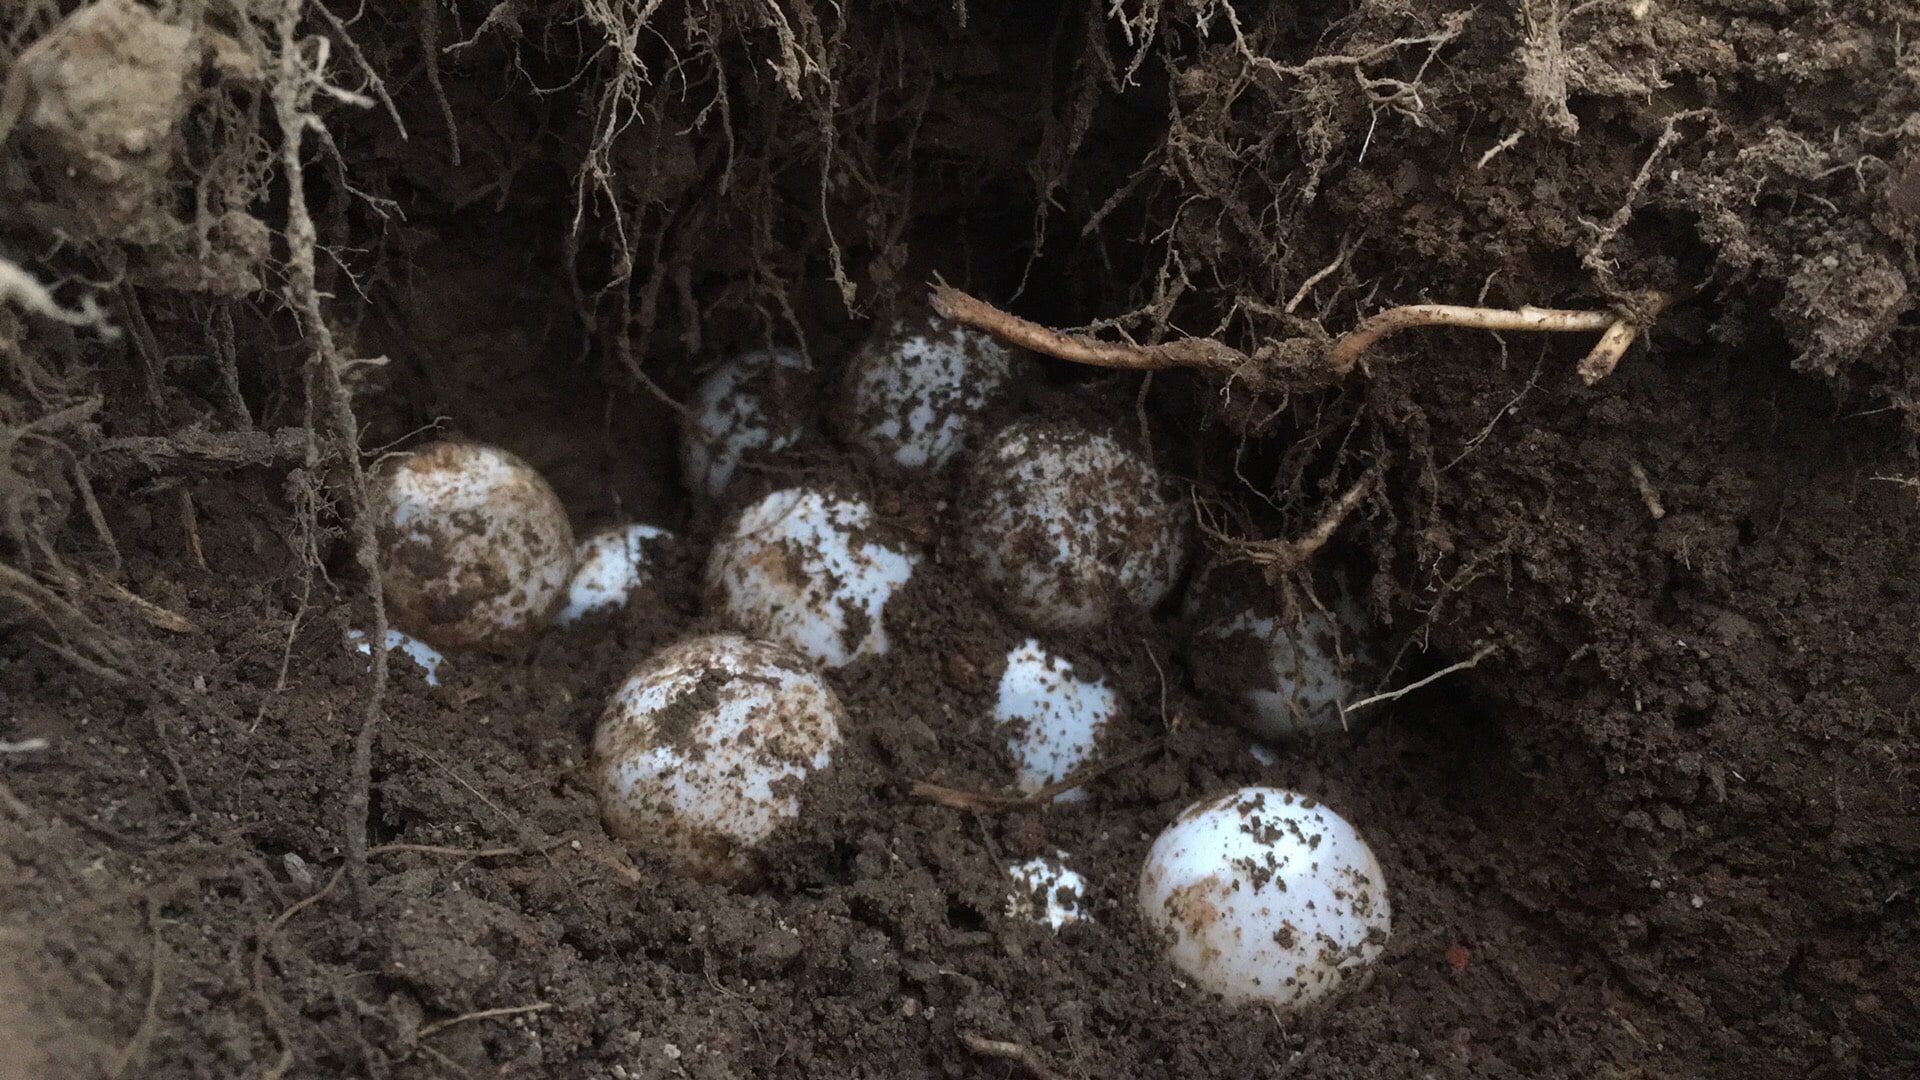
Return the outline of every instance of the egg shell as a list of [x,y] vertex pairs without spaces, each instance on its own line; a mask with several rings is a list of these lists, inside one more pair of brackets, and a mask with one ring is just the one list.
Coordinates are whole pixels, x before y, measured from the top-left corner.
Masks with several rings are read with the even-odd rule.
[[870,339],[850,358],[842,382],[838,421],[844,439],[882,466],[904,470],[944,468],[966,444],[984,411],[1005,392],[1013,377],[1011,353],[994,339],[969,328],[924,316],[896,321]]
[[1002,430],[983,446],[970,465],[960,508],[962,543],[981,584],[1012,616],[1038,631],[1072,632],[1108,623],[1123,614],[1151,609],[1168,594],[1181,572],[1187,553],[1188,510],[1151,463],[1109,435],[1053,422],[1024,420]]
[[674,540],[672,534],[650,525],[634,524],[601,530],[580,543],[576,551],[576,569],[568,590],[566,604],[555,617],[556,625],[571,626],[591,614],[603,613],[627,606],[631,597],[649,588],[654,582],[654,563],[660,549]]
[[1277,741],[1341,732],[1348,726],[1341,707],[1366,695],[1361,681],[1371,666],[1366,621],[1345,590],[1333,591],[1328,614],[1313,609],[1285,615],[1272,588],[1253,574],[1209,568],[1196,584],[1189,611],[1198,626],[1189,641],[1189,664],[1195,684],[1222,715],[1257,737]]
[[[386,649],[390,652],[397,652],[410,661],[422,674],[428,686],[440,686],[438,672],[445,659],[443,655],[426,643],[397,630],[389,629],[385,635]],[[365,632],[357,629],[349,629],[345,636],[349,647],[356,653],[371,657],[372,651]]]
[[1258,1001],[1287,1012],[1323,999],[1381,955],[1391,931],[1391,909],[1380,864],[1348,821],[1307,796],[1274,788],[1250,787],[1189,807],[1154,841],[1141,874],[1138,899],[1145,921],[1167,939],[1171,963],[1194,983],[1233,1002]]
[[[1030,795],[1069,776],[1089,762],[1107,725],[1118,717],[1121,707],[1119,695],[1100,680],[1089,681],[1076,677],[1072,664],[1042,649],[1037,640],[1030,639],[1011,650],[998,689],[994,721],[1008,732],[1008,747],[1018,766],[1017,790]],[[1085,798],[1085,790],[1075,787],[1055,795],[1055,801],[1074,801]]]
[[574,538],[564,506],[540,474],[517,456],[495,447],[443,440],[391,459],[378,468],[374,493],[381,576],[389,616],[398,627],[443,649],[508,641],[546,623],[573,572]]
[[802,658],[781,647],[730,634],[697,637],[667,648],[636,668],[614,694],[600,722],[593,742],[593,768],[603,820],[614,837],[654,845],[690,874],[706,880],[739,881],[755,868],[754,851],[783,823],[799,814],[801,788],[829,767],[847,719],[838,698]]
[[889,599],[912,577],[919,555],[889,542],[878,528],[874,511],[863,502],[808,488],[791,488],[771,493],[742,512],[729,532],[711,551],[705,579],[709,602],[736,627],[752,635],[780,642],[829,667],[841,667],[861,657],[884,655],[890,648],[884,617]]
[[742,461],[751,456],[773,453],[793,447],[804,435],[812,397],[813,376],[802,353],[792,347],[747,350],[731,358],[708,373],[689,404],[689,422],[682,428],[681,459],[684,483],[694,493],[714,499],[726,491]]
[[1065,852],[1058,852],[1054,858],[1040,857],[1008,866],[1008,873],[1013,883],[1013,892],[1008,901],[1007,913],[1010,918],[1024,918],[1044,922],[1056,931],[1069,924],[1090,918],[1087,911],[1088,887],[1084,876],[1066,866],[1070,856]]

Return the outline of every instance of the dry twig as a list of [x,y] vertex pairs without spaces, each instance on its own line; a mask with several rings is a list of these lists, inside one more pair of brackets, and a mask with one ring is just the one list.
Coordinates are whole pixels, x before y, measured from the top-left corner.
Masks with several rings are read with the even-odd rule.
[[1065,777],[1030,793],[1015,795],[968,791],[922,781],[914,783],[909,790],[910,796],[954,809],[985,813],[999,812],[1048,803],[1058,795],[1139,760],[1163,748],[1164,742],[1156,741],[1148,745],[1111,759],[1084,767]]
[[1024,1045],[1006,1041],[989,1039],[971,1032],[962,1032],[959,1037],[968,1050],[980,1056],[1006,1061],[1018,1065],[1036,1080],[1052,1080],[1056,1075],[1045,1063],[1034,1050]]

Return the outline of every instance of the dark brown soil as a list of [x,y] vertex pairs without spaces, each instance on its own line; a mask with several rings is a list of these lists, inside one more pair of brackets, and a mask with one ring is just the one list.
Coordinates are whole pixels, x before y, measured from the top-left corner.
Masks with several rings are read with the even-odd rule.
[[[0,255],[47,280],[70,312],[98,290],[119,339],[0,306],[0,1077],[1908,1077],[1920,1074],[1920,538],[1912,347],[1920,313],[1917,13],[1902,5],[1711,0],[1483,9],[1444,4],[983,4],[543,3],[310,10],[300,32],[332,39],[336,85],[366,86],[349,34],[399,116],[321,101],[333,148],[308,150],[328,316],[349,355],[391,358],[350,372],[366,455],[440,431],[505,446],[548,476],[579,531],[637,519],[679,532],[658,597],[521,649],[452,653],[436,689],[396,662],[372,756],[366,895],[348,877],[353,744],[372,687],[341,635],[369,614],[349,530],[350,496],[283,287],[285,177],[246,156],[281,136],[254,100],[274,38],[257,5],[177,5],[207,18],[136,82],[189,69],[167,155],[109,140],[31,99],[0,163]],[[1590,339],[1420,329],[1391,338],[1348,380],[1096,372],[1022,355],[1029,376],[1003,412],[1119,428],[1194,490],[1216,554],[1299,534],[1370,468],[1382,479],[1307,569],[1265,583],[1301,601],[1344,574],[1379,630],[1385,690],[1479,659],[1264,767],[1193,685],[1180,604],[1050,646],[1120,690],[1129,711],[1082,803],[951,808],[912,785],[1004,795],[1014,766],[987,720],[1006,651],[1029,635],[973,586],[953,532],[959,470],[933,482],[871,470],[820,426],[796,452],[752,465],[717,506],[689,498],[676,470],[676,411],[705,365],[737,346],[803,342],[826,400],[861,335],[917,304],[934,273],[1050,326],[1113,318],[1142,341],[1204,333],[1283,366],[1396,302],[1602,307],[1644,288],[1677,301],[1614,375],[1589,388],[1573,372]],[[849,710],[848,746],[750,888],[699,883],[602,832],[585,760],[603,701],[636,662],[686,635],[722,629],[699,595],[705,547],[737,505],[805,479],[862,495],[926,557],[888,620],[893,652],[827,675]],[[1356,823],[1384,863],[1396,921],[1385,957],[1351,995],[1310,1016],[1219,1007],[1179,983],[1131,907],[1142,854],[1179,809],[1251,781],[1303,790]],[[1007,864],[1060,850],[1089,878],[1091,920],[1058,933],[1008,914]],[[26,51],[73,3],[0,14],[0,79],[37,67]]]

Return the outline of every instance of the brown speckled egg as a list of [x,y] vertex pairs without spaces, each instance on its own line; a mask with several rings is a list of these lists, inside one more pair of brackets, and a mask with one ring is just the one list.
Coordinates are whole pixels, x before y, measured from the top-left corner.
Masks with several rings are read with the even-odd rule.
[[693,877],[734,882],[752,873],[755,848],[800,811],[800,786],[829,767],[846,719],[838,698],[801,657],[783,647],[730,634],[694,638],[666,649],[638,667],[615,693],[598,726],[593,747],[593,769],[603,820],[614,837],[655,845]]
[[381,574],[389,615],[396,626],[443,649],[502,642],[546,623],[569,581],[574,565],[574,539],[564,507],[541,475],[522,460],[504,450],[466,442],[441,441],[389,460],[377,473],[374,494]]

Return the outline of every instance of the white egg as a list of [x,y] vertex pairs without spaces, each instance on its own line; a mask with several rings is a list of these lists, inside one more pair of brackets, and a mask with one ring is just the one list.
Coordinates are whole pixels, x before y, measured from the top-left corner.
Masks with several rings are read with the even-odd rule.
[[1193,615],[1200,626],[1190,640],[1189,661],[1196,687],[1228,718],[1258,737],[1277,741],[1344,730],[1343,706],[1366,696],[1361,681],[1371,654],[1364,617],[1345,591],[1336,592],[1328,615],[1312,610],[1289,617],[1282,614],[1271,587],[1254,575],[1209,569],[1196,585]]
[[[423,674],[425,682],[430,686],[440,685],[437,673],[444,660],[444,656],[428,644],[397,630],[389,629],[385,636],[386,647],[389,652],[398,652],[410,660]],[[357,629],[349,629],[345,636],[351,648],[359,654],[371,657],[371,647],[365,632]]]
[[750,455],[772,453],[794,446],[804,434],[811,375],[800,351],[784,347],[744,351],[708,373],[689,405],[689,422],[682,432],[681,458],[685,483],[695,493],[716,498],[726,490],[741,462]]
[[[1088,681],[1075,677],[1071,663],[1044,651],[1036,640],[1029,640],[1011,650],[999,687],[994,720],[1008,732],[1008,747],[1018,765],[1018,790],[1029,795],[1069,776],[1091,760],[1102,732],[1120,714],[1120,697],[1102,681]],[[1056,795],[1056,802],[1084,799],[1085,791],[1076,787]]]
[[884,615],[889,599],[911,578],[919,556],[887,542],[871,508],[862,502],[802,487],[774,492],[746,509],[710,555],[705,580],[710,602],[740,630],[788,645],[827,667],[841,667],[861,657],[883,655],[890,649]]
[[1108,623],[1123,612],[1149,610],[1166,596],[1179,576],[1186,556],[1186,506],[1171,496],[1165,481],[1150,462],[1109,436],[1055,423],[1025,421],[1009,426],[988,442],[971,463],[961,508],[963,544],[981,582],[1013,616],[1040,630],[1073,631]]
[[964,447],[981,414],[1010,384],[1013,372],[1010,353],[994,339],[969,328],[925,318],[898,321],[863,345],[849,361],[843,386],[841,424],[847,440],[880,463],[903,469],[942,468]]
[[518,457],[498,448],[444,440],[383,463],[376,481],[375,503],[382,583],[389,612],[396,625],[443,648],[502,641],[546,623],[573,571],[574,539],[565,509],[541,475]]
[[1391,931],[1391,913],[1383,873],[1372,851],[1348,822],[1308,796],[1272,788],[1250,787],[1187,808],[1158,838],[1148,854],[1139,885],[1139,903],[1147,924],[1166,935],[1173,965],[1202,988],[1235,1002],[1258,1001],[1286,1011],[1321,1000],[1380,956]]
[[631,598],[651,586],[655,576],[654,562],[661,548],[673,541],[672,534],[643,523],[601,530],[582,542],[576,550],[576,571],[569,587],[566,605],[555,617],[555,623],[564,626],[574,625],[588,615],[625,607]]
[[601,720],[593,744],[593,765],[603,820],[614,837],[657,845],[687,872],[710,880],[734,880],[752,872],[755,848],[800,811],[800,789],[829,766],[847,720],[837,696],[801,658],[774,644],[726,634],[694,638],[666,649],[636,668],[614,695]]
[[1007,867],[1015,889],[1008,899],[1007,912],[1009,917],[1044,921],[1054,930],[1089,917],[1086,911],[1088,889],[1084,876],[1064,865],[1070,856],[1059,851],[1054,858],[1039,857]]

